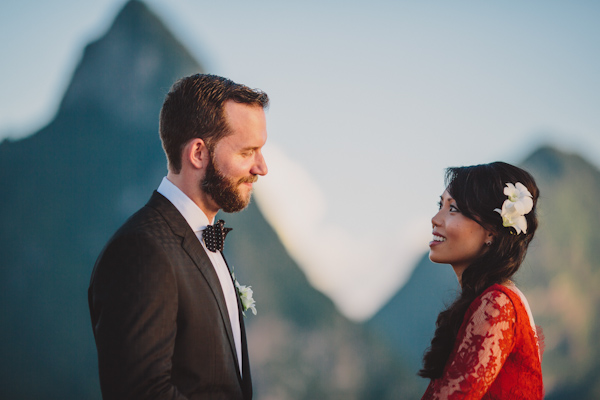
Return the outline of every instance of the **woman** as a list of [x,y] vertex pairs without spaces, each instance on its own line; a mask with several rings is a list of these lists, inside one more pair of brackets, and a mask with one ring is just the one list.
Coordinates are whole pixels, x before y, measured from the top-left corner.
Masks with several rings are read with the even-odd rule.
[[439,212],[432,218],[433,239],[430,245],[430,258],[433,262],[451,264],[462,288],[459,298],[438,316],[435,334],[424,357],[423,368],[418,375],[432,379],[422,399],[543,399],[540,345],[527,300],[511,280],[521,264],[537,227],[536,207],[539,191],[532,176],[524,170],[502,162],[446,170],[446,190],[441,197]]

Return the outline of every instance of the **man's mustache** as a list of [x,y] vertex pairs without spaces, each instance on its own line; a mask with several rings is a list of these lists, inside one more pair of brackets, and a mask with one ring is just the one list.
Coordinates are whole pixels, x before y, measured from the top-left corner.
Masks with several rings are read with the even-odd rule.
[[258,179],[258,175],[253,175],[243,178],[241,178],[238,182],[238,184],[247,183],[255,183]]

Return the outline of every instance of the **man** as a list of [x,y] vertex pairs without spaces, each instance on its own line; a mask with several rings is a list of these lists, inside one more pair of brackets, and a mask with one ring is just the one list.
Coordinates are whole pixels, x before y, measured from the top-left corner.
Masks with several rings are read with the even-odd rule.
[[[176,82],[167,95],[160,114],[160,135],[168,163],[168,173],[147,204],[127,221],[110,240],[100,255],[93,270],[88,296],[91,317],[98,354],[100,381],[103,397],[111,399],[252,399],[252,388],[241,302],[219,247],[227,232],[219,233],[220,224],[210,227],[218,211],[233,212],[242,210],[249,202],[254,181],[268,172],[261,150],[267,138],[264,108],[268,105],[268,95],[217,76],[195,75]],[[217,237],[208,236],[217,231]]]

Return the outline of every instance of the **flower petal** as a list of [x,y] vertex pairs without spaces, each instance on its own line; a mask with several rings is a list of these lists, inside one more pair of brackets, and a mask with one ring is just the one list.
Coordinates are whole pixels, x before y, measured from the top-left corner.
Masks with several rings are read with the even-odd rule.
[[517,213],[519,215],[523,215],[526,213],[524,212],[525,206],[522,201],[517,201],[513,203],[513,208],[516,214]]
[[522,230],[525,234],[527,230],[527,222],[525,216],[521,216],[514,220],[514,225],[513,225],[518,235]]
[[530,213],[533,207],[533,199],[530,197],[524,197],[521,201],[521,202],[523,205],[523,210],[522,214],[524,215]]
[[503,205],[503,215],[506,215],[511,217],[515,217],[519,215],[521,215],[520,214],[516,206],[516,203],[514,203],[508,200],[507,199]]
[[506,183],[506,186],[503,191],[506,196],[510,199],[517,194],[517,191],[515,187],[512,183]]
[[529,191],[526,186],[521,183],[522,182],[517,182],[515,186],[515,188],[519,191],[520,195],[520,196],[525,197],[525,196],[532,197],[531,193]]

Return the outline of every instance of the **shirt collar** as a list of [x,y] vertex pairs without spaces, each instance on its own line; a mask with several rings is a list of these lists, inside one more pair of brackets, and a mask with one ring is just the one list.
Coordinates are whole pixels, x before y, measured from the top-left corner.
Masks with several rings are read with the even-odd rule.
[[204,230],[210,221],[203,211],[182,191],[165,176],[157,190],[157,191],[170,201],[182,215],[194,232],[198,232]]

